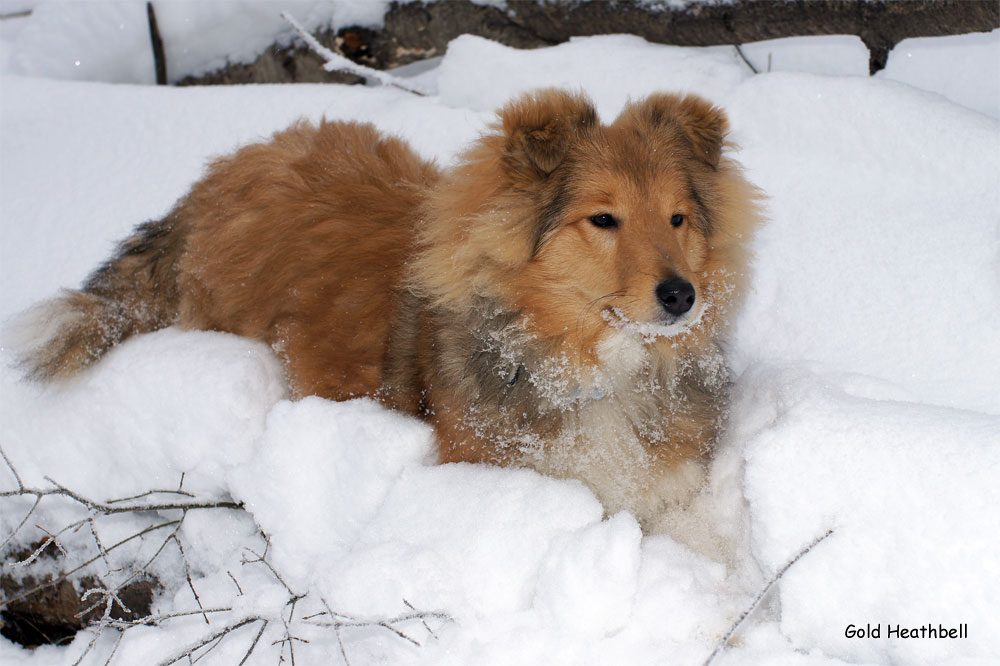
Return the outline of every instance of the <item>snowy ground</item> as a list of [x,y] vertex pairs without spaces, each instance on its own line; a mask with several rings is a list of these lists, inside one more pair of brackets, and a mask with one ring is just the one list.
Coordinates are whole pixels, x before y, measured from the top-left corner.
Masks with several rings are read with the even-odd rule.
[[[168,330],[131,340],[70,386],[44,389],[21,382],[4,348],[0,373],[0,443],[27,485],[49,486],[44,476],[98,500],[178,485],[203,497],[234,497],[249,509],[191,511],[181,527],[185,559],[173,548],[152,567],[165,583],[156,612],[181,612],[198,607],[183,574],[185,560],[203,607],[234,608],[205,622],[200,615],[127,631],[113,663],[151,664],[239,617],[270,619],[250,663],[275,663],[284,648],[287,590],[260,564],[241,564],[250,549],[263,553],[257,526],[270,536],[269,562],[293,591],[307,594],[291,619],[297,664],[338,663],[336,633],[301,620],[329,605],[338,612],[387,618],[415,608],[447,612],[454,620],[406,624],[419,648],[382,629],[344,630],[343,639],[352,664],[700,664],[771,574],[804,545],[830,528],[836,532],[794,566],[717,663],[830,665],[843,663],[988,664],[1000,659],[1000,564],[1000,145],[1000,34],[900,45],[884,76],[863,77],[867,62],[854,38],[789,40],[746,48],[759,67],[771,52],[772,73],[754,76],[728,49],[676,49],[621,36],[583,39],[541,51],[519,52],[473,37],[456,39],[438,67],[420,76],[438,95],[421,99],[395,89],[328,86],[177,89],[46,79],[59,71],[20,71],[10,62],[29,28],[4,26],[0,39],[0,317],[5,318],[65,286],[75,286],[137,222],[162,215],[193,182],[206,159],[268,135],[299,117],[364,119],[408,139],[420,153],[446,164],[490,122],[492,109],[524,88],[553,84],[585,89],[609,120],[629,97],[672,88],[701,93],[728,109],[747,176],[768,192],[771,222],[758,238],[755,287],[729,347],[736,393],[727,436],[715,467],[709,503],[735,544],[737,563],[717,563],[664,536],[642,537],[631,515],[602,516],[600,505],[582,486],[523,471],[430,464],[430,434],[426,426],[366,402],[287,401],[279,366],[267,347],[228,335]],[[0,663],[73,664],[91,639],[82,633],[71,646],[28,651],[0,640]],[[238,663],[256,634],[259,621],[229,634],[202,663]],[[888,626],[957,625],[968,624],[968,639],[889,639]],[[176,512],[101,521],[100,538],[108,545]],[[50,497],[31,521],[52,531],[80,517],[69,504]],[[32,505],[28,499],[0,504],[0,534],[7,535]],[[882,638],[846,638],[850,625],[881,624]],[[94,546],[85,530],[64,540],[72,556]],[[108,632],[87,658],[102,665],[115,642]],[[132,559],[148,559],[163,539],[148,538]],[[36,540],[42,533],[29,524],[17,539]],[[16,481],[0,468],[3,490]]]

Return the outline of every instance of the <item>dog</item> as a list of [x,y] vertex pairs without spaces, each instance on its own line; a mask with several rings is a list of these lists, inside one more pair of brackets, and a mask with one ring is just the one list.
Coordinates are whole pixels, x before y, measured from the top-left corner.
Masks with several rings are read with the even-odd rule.
[[585,96],[548,88],[526,94],[500,109],[497,122],[445,172],[416,155],[403,141],[356,122],[300,123],[217,161],[163,219],[144,223],[83,284],[36,309],[39,337],[23,358],[30,377],[55,381],[78,373],[130,336],[168,326],[222,331],[265,341],[282,360],[293,397],[316,395],[337,401],[366,396],[431,422],[440,460],[529,467],[554,477],[579,479],[593,490],[609,513],[629,509],[648,533],[665,510],[684,505],[703,484],[710,455],[724,421],[728,376],[719,341],[746,287],[752,234],[761,221],[761,195],[727,153],[725,112],[694,95],[657,94],[627,104],[614,122],[604,125]]

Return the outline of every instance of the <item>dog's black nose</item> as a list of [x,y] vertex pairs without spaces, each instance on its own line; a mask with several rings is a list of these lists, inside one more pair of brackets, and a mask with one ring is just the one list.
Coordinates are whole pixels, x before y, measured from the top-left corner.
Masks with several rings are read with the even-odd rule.
[[689,311],[695,303],[695,290],[689,282],[681,278],[674,278],[661,282],[656,288],[656,296],[663,307],[670,315],[679,316]]

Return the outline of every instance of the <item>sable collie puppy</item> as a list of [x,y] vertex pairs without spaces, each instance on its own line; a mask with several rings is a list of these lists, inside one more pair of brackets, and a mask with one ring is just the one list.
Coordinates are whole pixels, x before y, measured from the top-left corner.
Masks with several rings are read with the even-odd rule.
[[595,491],[609,513],[628,508],[649,531],[665,510],[682,505],[700,485],[726,406],[727,371],[717,341],[744,288],[751,235],[760,218],[758,192],[723,153],[727,122],[723,112],[698,97],[657,94],[627,105],[613,124],[602,124],[585,96],[544,89],[516,99],[503,108],[495,125],[445,173],[418,157],[405,143],[362,123],[302,123],[217,161],[165,218],[142,224],[78,291],[68,291],[35,310],[37,338],[24,359],[33,377],[53,380],[79,372],[128,336],[169,326],[230,332],[268,342],[283,361],[294,396],[318,395],[337,401],[364,395],[428,420],[434,426],[441,462],[465,461],[530,467],[549,475],[578,479]]

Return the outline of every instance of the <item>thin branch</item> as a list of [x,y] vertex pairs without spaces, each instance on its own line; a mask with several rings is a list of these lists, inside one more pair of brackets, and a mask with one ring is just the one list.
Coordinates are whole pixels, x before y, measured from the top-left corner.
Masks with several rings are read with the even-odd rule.
[[91,533],[93,537],[104,562],[105,566],[110,573],[111,570],[111,565],[109,561],[107,552],[97,533],[95,522],[93,516],[89,516],[87,521],[89,525]]
[[[86,619],[93,636],[75,663],[81,664],[92,654],[104,631],[117,631],[116,640],[104,662],[105,666],[111,665],[127,630],[139,626],[156,626],[173,619],[200,615],[210,625],[209,614],[229,614],[229,623],[195,641],[161,662],[159,666],[169,666],[183,660],[191,664],[201,660],[221,644],[227,635],[249,624],[261,623],[240,664],[246,664],[257,649],[272,618],[255,615],[232,619],[233,607],[205,608],[195,587],[180,530],[190,510],[208,508],[243,510],[242,504],[226,501],[199,501],[183,489],[183,474],[177,490],[152,490],[129,497],[101,502],[92,500],[46,477],[53,487],[44,489],[24,487],[21,478],[5,455],[4,459],[19,485],[19,490],[0,493],[0,497],[35,496],[35,501],[12,535],[3,542],[5,546],[37,511],[44,496],[61,496],[71,499],[87,511],[87,516],[53,533],[38,525],[47,537],[24,561],[14,564],[24,566],[36,560],[51,544],[60,549],[66,558],[70,557],[60,542],[62,535],[74,532],[88,524],[97,553],[69,570],[3,601],[3,605],[12,604],[55,586],[98,561],[103,562],[103,573],[95,572],[99,584],[86,590],[80,597],[81,605],[87,607],[76,616]],[[249,547],[244,548],[243,564],[262,564],[287,592],[287,618],[282,610],[281,616],[284,632],[271,644],[281,646],[277,656],[281,662],[285,662],[284,648],[287,643],[289,653],[287,658],[293,666],[296,662],[295,642],[309,645],[310,641],[295,634],[303,624],[333,628],[344,664],[350,664],[342,633],[349,628],[382,628],[416,646],[421,643],[403,630],[403,623],[419,620],[430,635],[434,635],[427,619],[452,620],[446,613],[417,611],[408,601],[403,600],[409,612],[390,618],[365,618],[336,612],[321,598],[325,611],[304,617],[296,614],[299,602],[309,594],[295,592],[268,558],[271,544],[266,534],[258,532],[265,544],[262,554]],[[140,576],[150,575],[148,570],[172,542],[176,544],[184,567],[186,580],[199,609],[140,617],[123,602],[120,592]],[[109,546],[104,545],[97,520],[109,514],[164,511],[177,510],[182,512],[179,518],[151,525]],[[129,543],[166,528],[172,528],[144,563],[130,564],[121,576],[122,567],[115,568],[110,554]],[[159,493],[184,495],[195,500],[173,503],[142,503],[143,499]],[[240,596],[244,596],[244,589],[231,571],[226,571]],[[110,617],[116,606],[124,612],[122,620]],[[92,614],[103,605],[103,612],[99,618],[93,618]],[[325,615],[329,621],[318,620]]]
[[235,585],[238,591],[238,596],[243,596],[244,594],[242,588],[237,580],[231,571],[227,570],[227,573]]
[[[4,600],[5,605],[9,605],[26,598],[43,589],[54,586],[101,558],[100,554],[66,572],[17,595]],[[173,520],[151,526],[120,541],[108,548],[106,552],[110,552],[127,543],[148,533],[173,525],[179,524],[181,520]]]
[[734,47],[737,53],[743,61],[750,69],[754,74],[758,74],[759,72],[753,64],[751,63],[742,50],[740,45],[734,43]]
[[244,656],[242,660],[239,662],[238,666],[244,666],[254,651],[262,635],[266,629],[269,623],[267,620],[263,620],[258,632]]
[[42,499],[41,497],[36,497],[34,504],[21,521],[4,541],[0,545],[0,550],[3,550],[13,539],[19,531],[26,523],[37,508]]
[[112,504],[140,499],[156,494],[176,494],[189,497],[196,497],[193,493],[181,490],[161,490],[152,490],[132,496],[123,498],[108,500],[107,504]]
[[[426,621],[425,617],[421,617],[421,622],[428,634],[435,638],[438,638],[434,632]],[[416,608],[407,600],[404,597],[403,603],[414,612],[418,612]]]
[[13,475],[17,483],[18,491],[24,491],[24,485],[22,479],[6,454],[1,445],[0,447],[0,455],[7,466]]
[[192,665],[200,661],[208,655],[221,644],[225,637],[226,636],[220,636],[213,642],[207,645],[202,653],[197,657],[192,659],[193,655],[189,655],[189,661]]
[[242,503],[229,501],[206,501],[151,504],[136,504],[125,506],[112,506],[110,502],[97,502],[86,498],[58,484],[49,477],[44,478],[57,487],[48,489],[24,488],[14,491],[6,491],[0,492],[0,498],[28,495],[38,497],[57,495],[67,497],[96,512],[108,515],[122,513],[131,513],[145,511],[163,511],[225,508],[232,509],[243,509]]
[[257,559],[253,560],[247,560],[245,554],[241,563],[244,564],[255,564],[259,563],[265,565],[270,571],[275,578],[286,590],[292,597],[294,602],[306,595],[297,594],[293,591],[281,576],[266,559],[267,549],[270,545],[269,541],[266,541],[265,553],[261,555],[257,553],[252,549],[244,546],[244,550],[249,552],[254,555]]
[[709,666],[716,657],[725,647],[742,624],[756,609],[768,593],[790,568],[820,543],[833,534],[833,530],[831,529],[816,538],[781,567],[758,594],[747,609],[740,615],[723,638],[717,643],[713,651],[704,662],[702,666]]
[[221,629],[208,635],[180,650],[173,655],[160,662],[157,666],[169,666],[187,657],[189,657],[197,650],[217,640],[242,627],[254,622],[265,621],[264,618],[256,617],[248,617],[227,625]]
[[[191,576],[190,566],[184,551],[182,544],[175,532],[170,538],[176,543],[181,556],[184,567],[186,580],[191,591],[199,608],[203,608],[203,606],[199,596],[194,586]],[[204,615],[205,624],[210,624],[208,617]]]
[[384,85],[393,86],[419,96],[426,96],[430,91],[415,85],[411,82],[383,71],[375,69],[356,63],[324,46],[287,12],[281,12],[281,16],[298,34],[312,50],[325,60],[324,71],[343,71],[363,77],[375,79]]
[[57,540],[59,536],[68,531],[74,531],[87,522],[87,518],[66,526],[54,534],[37,524],[34,526],[47,535],[47,537],[27,558],[16,562],[8,563],[8,566],[15,567],[23,567],[28,565],[38,558],[49,545],[55,544],[57,548],[61,548]]
[[133,620],[120,620],[112,619],[107,622],[105,626],[122,630],[138,626],[157,626],[163,622],[172,619],[199,615],[232,612],[232,607],[222,607],[218,608],[200,608],[196,610],[185,611],[144,617]]
[[102,634],[100,627],[94,633],[93,637],[85,649],[74,662],[72,666],[80,666],[85,658],[93,649]]
[[146,2],[148,22],[152,47],[157,85],[166,85],[168,81],[167,78],[167,65],[164,47],[161,35],[159,31],[154,9],[152,2]]
[[110,666],[111,662],[119,647],[125,635],[124,631],[119,631],[116,641],[104,663],[104,666]]

